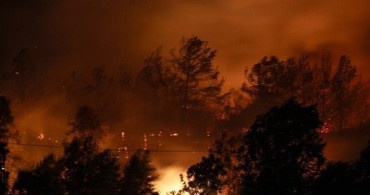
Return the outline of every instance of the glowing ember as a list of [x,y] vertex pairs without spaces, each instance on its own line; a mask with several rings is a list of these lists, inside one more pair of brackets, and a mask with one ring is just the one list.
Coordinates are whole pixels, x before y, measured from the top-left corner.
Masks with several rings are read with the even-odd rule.
[[144,134],[144,150],[147,150],[148,147],[147,142],[147,137],[145,133]]
[[37,138],[40,140],[43,140],[45,137],[46,136],[42,133],[40,133]]
[[320,129],[319,130],[320,133],[325,134],[329,133],[333,131],[333,129],[330,123],[328,122],[324,122]]

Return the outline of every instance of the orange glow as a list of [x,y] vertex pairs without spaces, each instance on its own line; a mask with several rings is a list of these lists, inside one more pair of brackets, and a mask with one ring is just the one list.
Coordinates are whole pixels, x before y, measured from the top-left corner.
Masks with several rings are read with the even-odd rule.
[[166,195],[167,192],[173,191],[177,191],[181,189],[182,188],[182,184],[181,184],[179,175],[182,173],[183,175],[186,171],[186,168],[179,166],[169,166],[171,167],[166,167],[159,170],[160,177],[158,181],[155,184],[156,188],[160,193],[160,195]]

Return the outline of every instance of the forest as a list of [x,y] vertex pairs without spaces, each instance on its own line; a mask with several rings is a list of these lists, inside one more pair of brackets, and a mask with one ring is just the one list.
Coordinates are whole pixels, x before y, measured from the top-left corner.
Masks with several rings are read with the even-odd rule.
[[[113,70],[102,65],[83,70],[72,70],[62,83],[50,84],[45,72],[38,66],[29,49],[21,50],[10,64],[1,64],[0,103],[0,194],[74,194],[108,194],[141,195],[165,193],[172,195],[212,195],[225,194],[236,195],[345,194],[370,194],[370,143],[362,149],[360,156],[354,161],[330,160],[323,154],[326,146],[325,136],[350,132],[359,133],[364,139],[370,139],[369,82],[363,79],[357,68],[346,55],[338,56],[325,52],[316,55],[304,54],[283,59],[276,56],[265,56],[241,73],[245,81],[229,89],[224,86],[225,80],[214,61],[218,54],[217,50],[210,47],[207,41],[197,36],[181,38],[177,48],[165,52],[161,46],[143,60],[144,64],[137,72],[123,66]],[[14,123],[33,109],[44,106],[50,101],[50,94],[57,97],[49,117],[64,116],[68,131],[64,132],[62,127],[55,126],[53,131],[63,134],[60,141],[62,153],[49,153],[31,167],[17,171],[13,183],[9,182],[10,170],[8,164],[16,158],[12,153],[10,144],[25,144],[21,129],[14,127]],[[173,179],[181,181],[181,189],[160,193],[153,183],[161,177],[151,159],[152,153],[164,149],[159,146],[163,143],[146,141],[152,132],[148,129],[163,129],[159,134],[170,134],[180,140],[181,144],[188,142],[191,149],[205,149],[206,153],[194,164],[188,167],[186,172]],[[115,144],[125,138],[125,134],[136,135],[117,149],[111,149]],[[128,151],[132,151],[125,161],[118,152]],[[108,141],[106,137],[122,133]],[[140,142],[144,132],[144,143]],[[195,140],[199,145],[192,144]],[[119,129],[129,129],[124,132]],[[169,138],[163,138],[165,143]],[[169,149],[175,146],[168,145]]]

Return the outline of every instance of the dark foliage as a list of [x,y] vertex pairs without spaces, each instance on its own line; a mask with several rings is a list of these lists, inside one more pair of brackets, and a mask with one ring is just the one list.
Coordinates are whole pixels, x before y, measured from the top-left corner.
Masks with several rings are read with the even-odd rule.
[[120,189],[121,189],[119,194],[125,195],[129,195],[133,194],[138,195],[158,195],[158,193],[154,190],[154,186],[153,182],[158,178],[157,172],[156,174],[155,169],[152,165],[148,151],[138,150],[130,159],[128,163],[125,166],[123,170],[123,178],[120,183]]
[[317,104],[320,118],[323,122],[325,130],[341,130],[352,126],[361,123],[366,116],[362,116],[367,107],[367,96],[366,87],[361,81],[356,71],[356,67],[352,65],[350,59],[346,56],[341,56],[334,72],[332,62],[330,55],[323,55],[320,60],[310,59],[306,56],[298,58],[289,58],[286,60],[281,60],[274,56],[262,58],[258,63],[245,71],[247,81],[242,86],[241,91],[245,92],[251,99],[251,103],[243,109],[239,109],[239,112],[234,113],[235,116],[231,116],[230,125],[232,126],[247,127],[253,122],[254,116],[266,112],[274,106],[280,106],[286,100],[290,98],[295,98],[299,102],[308,105]]
[[97,144],[92,137],[87,137],[83,138],[74,138],[72,142],[66,145],[64,155],[61,160],[62,168],[62,181],[68,194],[115,194],[117,193],[119,177],[119,165],[116,157],[108,150],[101,151],[100,153]]
[[319,175],[320,168],[325,160],[322,153],[325,144],[320,137],[317,130],[321,123],[315,106],[311,106],[305,107],[293,100],[290,100],[280,108],[275,107],[267,113],[258,117],[245,136],[245,140],[244,149],[241,160],[243,161],[242,167],[245,171],[244,182],[244,189],[242,194],[279,194],[283,195],[294,194],[303,194],[309,191],[308,188],[315,177]]
[[63,191],[63,187],[61,177],[61,168],[60,163],[53,154],[51,154],[44,158],[33,170],[29,171],[21,171],[18,173],[18,177],[13,187],[13,189],[17,190],[21,192],[26,192],[31,195],[44,195],[53,194],[60,195],[64,194]]
[[329,163],[325,169],[321,173],[319,177],[315,182],[313,186],[313,195],[330,194],[359,194],[359,189],[355,183],[358,175],[351,163],[339,162]]
[[9,151],[7,147],[8,144],[9,132],[8,126],[13,123],[13,117],[10,108],[10,101],[4,97],[0,95],[0,194],[4,194],[7,190],[8,186],[8,179],[9,173],[5,166],[6,158]]
[[182,190],[191,194],[223,194],[227,193],[232,194],[238,193],[241,181],[242,170],[239,169],[239,165],[237,159],[238,149],[241,143],[241,136],[230,136],[225,132],[221,132],[221,138],[216,140],[213,145],[209,152],[209,156],[203,157],[201,161],[189,167],[186,174],[186,182],[182,176],[184,186]]
[[355,166],[356,171],[358,172],[359,176],[357,179],[359,183],[358,186],[359,191],[370,193],[370,141],[369,144],[362,152],[360,157],[356,163]]
[[146,59],[144,68],[140,71],[137,78],[138,90],[144,94],[142,99],[149,100],[154,103],[148,105],[148,110],[153,110],[154,113],[148,113],[154,118],[160,120],[165,120],[166,125],[172,121],[174,126],[180,126],[184,131],[190,128],[205,129],[215,121],[217,112],[223,103],[225,95],[221,95],[221,88],[224,82],[219,74],[218,67],[214,65],[214,59],[216,55],[216,50],[211,49],[206,42],[195,36],[188,38],[183,38],[178,49],[171,50],[171,57],[167,60],[162,56],[159,49]]
[[103,131],[101,127],[101,123],[99,118],[95,111],[92,108],[84,106],[79,108],[76,114],[75,119],[72,123],[72,129],[69,133],[73,134],[79,137],[83,137],[92,136],[98,139],[102,137],[103,135]]

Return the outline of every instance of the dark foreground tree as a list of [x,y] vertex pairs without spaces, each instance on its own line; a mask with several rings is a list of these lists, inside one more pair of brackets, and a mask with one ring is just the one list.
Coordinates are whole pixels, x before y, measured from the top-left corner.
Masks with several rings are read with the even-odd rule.
[[258,116],[255,122],[248,131],[245,137],[244,149],[241,156],[242,167],[245,171],[242,194],[250,195],[265,194],[283,195],[296,194],[303,194],[309,191],[308,189],[314,178],[318,176],[321,167],[325,160],[323,154],[324,143],[320,137],[317,130],[321,123],[315,106],[304,106],[298,103],[294,100],[289,100],[286,104],[279,108],[275,107],[266,114]]
[[60,163],[53,154],[52,154],[45,157],[33,170],[29,171],[21,171],[18,173],[18,177],[13,187],[14,190],[18,190],[20,192],[26,192],[31,195],[44,195],[53,194],[60,195],[64,194],[63,191],[63,187],[61,177],[61,168]]
[[110,150],[105,150],[100,152],[97,144],[92,137],[86,137],[84,138],[74,138],[71,143],[66,144],[64,154],[61,160],[62,168],[63,183],[67,194],[71,194],[75,195],[82,194],[115,194],[117,193],[119,177],[120,177],[119,170],[119,166],[117,158],[112,154]]
[[332,194],[359,194],[359,189],[356,183],[357,177],[358,179],[358,174],[351,163],[341,162],[337,162],[333,163],[329,163],[326,168],[322,171],[320,175],[316,180],[313,185],[312,192],[313,195]]
[[120,177],[118,160],[111,152],[110,150],[99,151],[97,144],[92,137],[87,137],[83,138],[75,138],[69,143],[65,145],[64,156],[58,160],[55,159],[54,155],[47,156],[36,168],[30,171],[23,171],[19,172],[17,180],[14,189],[24,193],[41,195],[45,194],[69,194],[73,195],[82,194],[108,194],[117,194],[119,190],[119,183]]
[[117,158],[110,150],[101,150],[98,146],[98,138],[101,138],[102,134],[100,122],[97,115],[90,107],[81,107],[77,112],[75,119],[72,124],[72,130],[69,132],[74,135],[72,141],[64,143],[64,154],[60,159],[56,160],[53,155],[47,157],[33,170],[20,172],[15,188],[21,191],[24,189],[31,194],[69,194],[73,195],[88,194],[117,194],[119,189],[118,184],[120,179],[119,166]]
[[159,178],[154,168],[151,163],[150,156],[148,151],[138,150],[130,159],[128,163],[125,166],[123,170],[123,178],[121,181],[120,187],[121,189],[119,194],[124,195],[158,195],[158,192],[155,191],[153,182]]
[[363,150],[360,157],[356,163],[355,166],[355,168],[359,175],[358,180],[358,189],[361,191],[366,192],[366,194],[369,194],[370,192],[370,140],[369,143],[367,147]]
[[191,194],[205,194],[209,195],[224,194],[236,194],[239,190],[242,172],[238,167],[237,155],[241,142],[241,136],[230,136],[225,132],[221,132],[221,138],[216,140],[209,152],[208,156],[202,158],[200,162],[193,165],[186,171],[186,179],[182,175],[183,187],[182,191]]
[[118,182],[120,178],[118,161],[116,155],[115,157],[109,149],[101,151],[98,145],[98,141],[103,135],[100,121],[98,116],[92,108],[88,107],[80,107],[76,114],[75,119],[72,123],[72,129],[70,133],[74,134],[75,136],[71,142],[65,144],[64,151],[64,155],[60,160],[62,167],[63,183],[66,193],[71,194],[117,194]]
[[10,108],[10,101],[4,97],[0,95],[0,194],[4,194],[7,190],[8,186],[8,179],[9,173],[6,169],[5,164],[7,155],[9,152],[8,147],[7,149],[9,135],[9,131],[8,127],[13,121],[13,117]]
[[313,195],[330,194],[352,194],[356,195],[369,194],[370,192],[370,141],[369,144],[362,152],[359,159],[353,163],[337,162],[333,163],[329,163],[314,183],[312,193]]
[[221,178],[226,175],[226,170],[224,169],[224,165],[221,160],[222,159],[216,158],[214,154],[209,154],[209,156],[202,158],[201,162],[191,166],[187,172],[187,177],[188,181],[186,186],[184,186],[184,190],[191,194],[210,195],[216,195],[221,192],[224,184],[223,180]]

